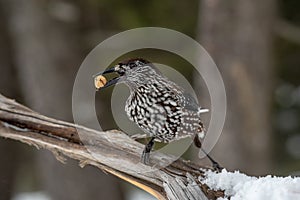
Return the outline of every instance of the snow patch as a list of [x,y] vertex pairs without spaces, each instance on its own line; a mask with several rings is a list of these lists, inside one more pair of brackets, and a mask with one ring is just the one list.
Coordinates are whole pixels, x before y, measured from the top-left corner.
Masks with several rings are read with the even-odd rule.
[[36,191],[38,192],[33,192],[21,193],[16,195],[11,199],[14,200],[51,200],[51,199],[47,194],[42,191]]
[[264,177],[254,177],[248,176],[238,171],[232,172],[227,172],[225,168],[219,173],[208,171],[205,174],[205,178],[199,178],[202,183],[207,185],[210,189],[215,190],[223,190],[226,198],[220,198],[217,200],[228,200],[230,197],[230,200],[263,200],[267,199],[278,200],[283,200],[300,199],[300,178],[288,176],[289,177],[278,177],[269,175]]

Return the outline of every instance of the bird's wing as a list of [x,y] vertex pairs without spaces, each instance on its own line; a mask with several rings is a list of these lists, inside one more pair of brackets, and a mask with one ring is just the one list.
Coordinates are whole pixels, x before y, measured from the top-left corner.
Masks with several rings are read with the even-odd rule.
[[193,111],[198,112],[201,108],[195,99],[191,94],[187,92],[181,87],[172,81],[165,77],[165,81],[170,85],[171,85],[170,90],[175,93],[173,94],[179,98],[181,102],[180,103],[184,109],[191,111]]
[[188,93],[184,92],[183,95],[184,99],[182,104],[184,109],[188,111],[196,112],[199,116],[202,112],[203,113],[209,112],[209,110],[204,108],[201,108],[201,107],[192,95]]
[[196,100],[195,99],[191,94],[185,92],[183,93],[184,101],[183,107],[188,110],[194,111],[198,111],[198,110],[200,107]]

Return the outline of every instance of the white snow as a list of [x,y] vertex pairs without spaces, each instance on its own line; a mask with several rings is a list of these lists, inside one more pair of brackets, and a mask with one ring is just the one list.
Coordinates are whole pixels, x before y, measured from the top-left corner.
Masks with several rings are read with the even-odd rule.
[[47,194],[42,191],[36,191],[38,192],[33,192],[21,193],[16,195],[11,199],[14,200],[51,200],[51,199]]
[[265,200],[269,199],[276,200],[300,200],[300,177],[277,177],[269,175],[264,177],[254,177],[248,176],[238,171],[232,172],[228,172],[224,169],[219,173],[214,172],[210,171],[206,171],[205,178],[199,178],[201,182],[207,185],[210,189],[215,190],[223,190],[225,194],[225,198],[220,198],[217,200],[226,200],[230,197],[230,200]]

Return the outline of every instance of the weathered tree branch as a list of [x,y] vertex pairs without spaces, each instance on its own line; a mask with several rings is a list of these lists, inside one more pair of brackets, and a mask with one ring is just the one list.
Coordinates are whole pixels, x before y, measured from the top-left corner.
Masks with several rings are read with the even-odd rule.
[[[149,171],[150,167],[139,163],[143,145],[135,141],[125,134],[115,130],[103,132],[93,130],[77,125],[49,118],[35,112],[24,106],[17,103],[13,100],[6,98],[0,94],[0,136],[23,142],[38,148],[44,148],[52,151],[58,160],[64,162],[66,157],[78,160],[81,167],[89,164],[99,168],[139,187],[155,196],[158,199],[179,199],[183,200],[188,199],[216,199],[224,194],[219,191],[211,191],[204,185],[199,182],[198,177],[203,175],[203,170],[206,167],[201,167],[190,162],[180,159],[165,168],[147,173],[139,173]],[[171,157],[163,154],[154,157],[153,159],[160,162],[171,159]],[[78,131],[80,131],[84,137],[79,138]],[[93,149],[92,155],[86,148]]]

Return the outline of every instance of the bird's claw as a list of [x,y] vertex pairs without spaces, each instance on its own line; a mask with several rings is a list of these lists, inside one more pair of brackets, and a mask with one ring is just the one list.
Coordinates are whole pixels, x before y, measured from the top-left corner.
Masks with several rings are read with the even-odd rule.
[[215,162],[213,164],[213,169],[218,172],[221,172],[224,168],[219,165],[219,163]]
[[150,165],[150,153],[145,151],[146,150],[144,150],[141,157],[141,162],[146,165]]

